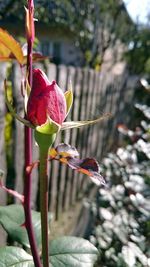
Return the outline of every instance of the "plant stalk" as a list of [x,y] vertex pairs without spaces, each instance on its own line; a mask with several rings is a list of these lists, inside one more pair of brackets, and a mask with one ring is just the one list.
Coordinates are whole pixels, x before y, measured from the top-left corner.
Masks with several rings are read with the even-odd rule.
[[[24,189],[24,204],[25,220],[25,224],[28,235],[30,245],[33,258],[35,266],[37,267],[41,267],[42,266],[41,264],[35,239],[34,231],[32,222],[31,205],[31,197],[32,185],[31,174],[27,173],[25,174]],[[32,143],[31,142],[31,129],[25,126],[25,166],[29,166],[29,164],[31,164]]]
[[48,176],[47,172],[48,162],[48,153],[49,149],[52,145],[56,137],[56,134],[46,134],[40,133],[37,131],[35,131],[35,139],[38,145],[39,145],[40,159],[39,177],[40,181],[40,203],[41,221],[41,225],[42,245],[42,251],[43,267],[48,267],[50,266],[49,257],[49,239],[48,234],[49,230],[48,219]]
[[[38,267],[42,267],[41,263],[35,239],[34,231],[32,222],[31,203],[32,182],[32,180],[31,173],[29,173],[25,172],[24,191],[24,204],[25,220],[25,224],[27,231],[30,245],[33,258],[35,266]],[[25,168],[31,164],[32,160],[32,130],[26,126],[25,127]],[[32,86],[32,56],[33,42],[32,38],[27,38],[28,47],[27,56],[27,64],[28,82],[30,86],[31,88]],[[32,1],[28,0],[28,7],[30,10],[31,6],[31,2]]]
[[48,149],[46,150],[40,149],[40,171],[39,169],[40,175],[40,203],[41,221],[41,225],[42,243],[42,252],[43,266],[45,267],[49,267],[49,256],[48,252],[49,248],[48,241],[48,203],[48,182],[47,167],[47,163]]

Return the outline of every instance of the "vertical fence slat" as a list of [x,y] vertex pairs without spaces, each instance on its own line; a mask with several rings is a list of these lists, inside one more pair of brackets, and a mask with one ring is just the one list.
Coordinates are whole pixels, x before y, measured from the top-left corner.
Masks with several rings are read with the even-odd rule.
[[[16,120],[15,120],[14,139],[14,156],[15,176],[15,190],[20,193],[24,192],[23,191],[23,182],[24,162],[24,125]],[[22,117],[24,117],[23,96],[22,98],[21,89],[21,78],[22,80],[20,66],[16,64],[13,65],[12,74],[13,77],[12,82],[12,87],[14,100],[14,104],[16,107],[16,112]],[[18,200],[16,197],[15,202],[18,202]]]
[[[5,106],[4,87],[4,80],[6,77],[6,68],[7,68],[6,64],[2,63],[1,65],[0,63],[0,168],[4,173],[3,180],[4,184],[6,180],[7,167],[5,149],[5,141],[4,136],[5,118],[5,113],[6,109]],[[7,201],[6,193],[0,187],[0,205],[6,205]],[[5,244],[6,240],[6,234],[0,225],[0,246],[2,246]]]
[[[80,107],[81,103],[80,102],[82,91],[82,75],[81,68],[77,68],[74,75],[74,83],[73,90],[74,98],[72,110],[71,115],[72,120],[74,121],[78,121],[80,118]],[[69,169],[69,173],[70,177],[73,177],[72,184],[71,199],[72,203],[75,203],[76,198],[77,188],[79,181],[79,175],[77,172],[70,170]],[[78,138],[80,129],[74,129],[70,131],[70,143],[71,145],[76,147],[79,153],[80,153],[79,140]]]
[[[68,194],[68,189],[70,182],[70,178],[68,174],[68,170],[67,166],[60,163],[59,168],[59,175],[57,185],[58,194],[57,197],[57,210],[56,212],[57,216],[57,220],[63,211],[65,208],[65,203],[67,199]],[[64,90],[62,91],[67,91],[69,86],[69,81],[72,68],[74,71],[74,68],[70,67],[66,68],[65,66],[61,66],[59,67],[58,78],[58,82],[59,86]],[[69,142],[70,136],[70,131],[63,131],[61,134],[61,138],[60,142],[67,143]],[[67,193],[64,194],[64,190],[66,192],[67,190]],[[69,116],[70,118],[70,113]]]
[[[68,210],[72,203],[73,195],[73,189],[75,185],[74,183],[75,179],[74,178],[74,174],[70,168],[65,166],[62,170],[62,171],[65,170],[65,172],[62,172],[62,177],[63,175],[68,177],[68,180],[65,181],[67,182],[63,184],[62,193],[61,191],[62,196],[63,206],[64,210]],[[75,88],[74,89],[75,82],[75,74],[76,76],[75,68],[73,67],[69,67],[68,70],[68,78],[71,79],[72,86],[73,92],[74,94]],[[68,130],[66,131],[65,132],[65,142],[67,142],[71,145],[72,131]],[[73,115],[74,108],[72,107],[71,111],[70,112],[68,121],[69,120],[71,119],[74,120],[72,115]],[[70,82],[69,79],[68,82]],[[74,106],[74,103],[73,104]]]
[[[55,213],[55,218],[58,219],[59,214],[59,210],[60,206],[59,195],[61,186],[61,168],[58,162],[53,162],[53,166],[51,172],[51,177],[50,186],[51,184],[50,193],[50,210]],[[67,79],[67,69],[64,65],[60,65],[58,68],[58,75],[57,73],[59,88],[60,86],[62,90],[65,91]],[[56,140],[55,144],[58,144],[62,142],[62,135],[60,132]]]

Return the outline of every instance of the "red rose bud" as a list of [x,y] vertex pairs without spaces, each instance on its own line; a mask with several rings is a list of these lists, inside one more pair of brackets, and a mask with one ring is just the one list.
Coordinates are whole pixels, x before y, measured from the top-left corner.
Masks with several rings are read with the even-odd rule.
[[58,86],[54,80],[51,84],[50,82],[45,74],[42,70],[38,69],[34,69],[33,72],[33,82],[31,92],[28,100],[27,107],[27,117],[30,122],[35,126],[44,124],[47,120],[47,117],[49,117],[55,122],[60,125],[62,124],[62,123],[65,119],[67,111],[66,100],[64,95],[62,91]]

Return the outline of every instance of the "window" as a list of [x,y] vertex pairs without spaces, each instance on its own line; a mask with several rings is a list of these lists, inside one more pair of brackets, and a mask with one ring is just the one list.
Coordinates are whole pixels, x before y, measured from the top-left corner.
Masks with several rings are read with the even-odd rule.
[[51,42],[47,40],[42,40],[44,41],[41,41],[40,49],[41,51],[44,56],[48,56],[52,59],[50,60],[56,64],[62,63],[61,62],[61,43],[59,42]]
[[53,45],[53,59],[54,63],[58,64],[61,63],[61,44],[58,42],[54,42]]

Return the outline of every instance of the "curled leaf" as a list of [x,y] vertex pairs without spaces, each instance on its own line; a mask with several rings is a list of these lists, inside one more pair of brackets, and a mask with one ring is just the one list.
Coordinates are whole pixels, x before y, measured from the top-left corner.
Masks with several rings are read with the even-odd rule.
[[91,158],[80,159],[74,158],[69,158],[67,161],[68,166],[72,168],[73,169],[77,170],[79,172],[89,176],[94,183],[98,185],[102,184],[105,185],[105,181],[103,177],[99,174],[99,165],[97,161],[95,159]]
[[82,168],[86,170],[91,170],[97,172],[99,172],[99,167],[98,163],[95,159],[91,158],[87,158],[83,159],[69,159],[69,163],[71,168],[76,168],[74,169],[81,168]]
[[51,158],[55,158],[57,156],[61,156],[65,158],[66,157],[78,157],[79,155],[79,154],[76,148],[68,144],[67,144],[61,143],[63,144],[59,144],[55,149],[53,147],[50,151],[50,156]]
[[104,185],[105,185],[105,181],[104,179],[99,173],[100,170],[98,162],[94,159],[93,158],[89,158],[81,159],[77,158],[79,155],[77,149],[69,145],[65,144],[61,144],[56,147],[57,148],[52,148],[50,151],[50,159],[57,160],[58,160],[62,163],[67,165],[72,169],[84,174],[90,177],[93,182],[97,185],[103,184]]

